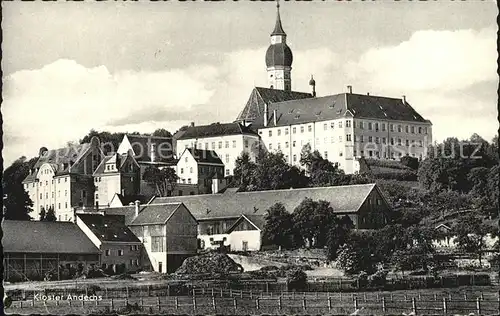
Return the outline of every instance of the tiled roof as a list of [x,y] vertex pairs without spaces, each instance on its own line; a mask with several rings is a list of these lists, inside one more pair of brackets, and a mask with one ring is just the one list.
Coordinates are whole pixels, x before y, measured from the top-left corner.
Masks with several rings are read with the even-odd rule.
[[136,200],[139,200],[141,204],[144,204],[146,201],[146,197],[143,195],[129,195],[125,196],[119,193],[116,194],[117,197],[124,206],[129,206],[130,203],[135,203]]
[[265,219],[265,215],[255,215],[243,214],[227,231],[227,233],[229,233],[243,220],[247,220],[254,224],[258,229],[263,230],[266,222]]
[[209,137],[222,136],[229,135],[248,134],[257,135],[253,130],[238,123],[232,122],[234,123],[215,123],[210,125],[196,126],[191,126],[177,139],[189,139]]
[[[121,207],[101,208],[100,210],[104,212],[107,215],[117,215],[124,216],[125,220],[125,224],[128,225],[134,220],[135,214],[135,206],[123,206]],[[144,208],[146,206],[141,204],[140,208]]]
[[99,253],[97,248],[76,224],[67,222],[22,221],[4,220],[2,223],[3,236],[2,243],[4,252],[49,253],[93,254]]
[[252,215],[264,215],[269,208],[278,202],[282,203],[288,212],[292,212],[302,201],[306,197],[316,200],[325,200],[329,202],[335,212],[344,213],[356,213],[368,195],[376,186],[375,184],[364,184],[362,185],[339,186],[297,189],[230,193],[199,195],[168,197],[158,197],[153,200],[151,204],[160,203],[183,203],[187,207],[197,220],[215,218],[234,217],[238,217],[243,214]]
[[[41,155],[38,160],[34,165],[34,169],[39,169],[44,163],[49,163],[52,167],[56,176],[66,174],[70,172],[70,166],[77,162],[85,155],[90,146],[89,142],[83,144],[78,144],[68,147],[48,150]],[[30,182],[35,180],[36,176],[36,171],[24,178],[23,182]]]
[[121,169],[127,160],[127,158],[134,159],[132,155],[131,157],[129,158],[129,153],[122,154],[118,154],[114,153],[109,155],[105,156],[94,172],[94,175],[100,174],[104,173],[106,164],[109,163],[113,163],[117,164],[117,170],[113,172],[118,173]]
[[194,159],[199,163],[208,163],[215,164],[224,165],[222,161],[219,157],[215,151],[211,150],[196,149],[192,148],[187,148],[186,150],[190,152]]
[[140,241],[125,224],[123,216],[115,215],[87,214],[78,214],[78,216],[92,232],[98,238],[102,241],[125,242],[140,242]]
[[170,217],[183,203],[168,203],[166,204],[162,204],[148,205],[143,207],[138,216],[134,219],[130,225],[134,226],[138,225],[153,224],[164,224]]
[[[413,122],[428,122],[419,114],[406,102],[401,99],[368,95],[362,95],[350,93],[345,93],[334,95],[307,99],[295,100],[268,104],[268,126],[274,126],[274,109],[277,113],[276,126],[283,126],[329,120],[340,118],[345,116],[348,111],[356,118],[392,120],[399,120]],[[253,122],[253,128],[261,128],[264,126],[263,111]]]
[[301,99],[312,98],[312,94],[308,93],[293,91],[289,91],[274,89],[259,87],[255,87],[252,91],[248,100],[244,108],[237,117],[237,121],[241,121],[245,120],[250,121],[257,117],[261,116],[264,110],[264,104],[268,102],[268,104],[293,100],[297,100]]
[[134,157],[139,163],[144,162],[151,162],[151,144],[155,144],[156,157],[155,161],[162,161],[161,158],[165,162],[169,161],[173,159],[173,152],[172,137],[145,136],[147,135],[134,135],[126,134],[127,138],[132,146],[134,154]]

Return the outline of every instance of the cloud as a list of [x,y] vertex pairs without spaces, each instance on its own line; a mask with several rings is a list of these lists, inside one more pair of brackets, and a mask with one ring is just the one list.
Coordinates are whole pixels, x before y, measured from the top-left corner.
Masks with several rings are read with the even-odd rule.
[[[11,143],[4,149],[4,156],[7,164],[21,155],[35,155],[40,145],[51,148],[63,146],[67,141],[82,138],[91,128],[98,129],[108,128],[109,122],[118,121],[123,125],[139,122],[133,118],[137,111],[154,114],[143,118],[142,122],[151,122],[147,128],[165,127],[166,122],[178,121],[175,117],[157,115],[162,111],[173,112],[192,111],[197,105],[207,103],[215,92],[209,86],[216,80],[218,73],[214,67],[205,65],[196,65],[183,69],[175,69],[155,72],[126,70],[111,74],[105,66],[87,68],[71,60],[59,60],[40,69],[18,71],[4,78],[4,103],[2,107],[4,119],[4,131],[7,136],[26,140],[19,143]],[[152,132],[152,130],[138,130],[142,132]]]
[[444,91],[462,89],[474,84],[491,80],[496,80],[496,62],[497,58],[496,43],[496,31],[492,29],[483,29],[479,31],[472,30],[440,31],[427,30],[415,32],[408,40],[397,45],[371,49],[366,52],[356,61],[348,63],[347,68],[351,79],[361,81],[377,89],[383,89],[393,91],[418,91],[438,89]]

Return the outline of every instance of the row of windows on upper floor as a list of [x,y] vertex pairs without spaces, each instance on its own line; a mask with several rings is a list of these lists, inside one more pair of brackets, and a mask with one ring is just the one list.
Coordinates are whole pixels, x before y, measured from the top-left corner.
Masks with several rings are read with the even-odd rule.
[[[44,185],[44,181],[40,181],[39,183],[38,181],[38,186],[41,187]],[[24,186],[27,190],[29,188],[29,184],[24,184]],[[36,185],[36,182],[33,182],[32,185],[33,189]],[[58,180],[57,178],[57,183],[61,183],[61,178],[59,178]],[[45,184],[46,187],[47,185],[48,187],[49,183],[46,179]],[[67,182],[68,178],[66,176],[64,179],[64,182]],[[52,181],[51,179],[51,184],[53,184],[55,183],[54,178]]]
[[[137,251],[139,250],[139,246],[137,245],[129,245],[130,251]],[[124,250],[122,249],[118,249],[116,253],[117,253],[118,256],[123,256],[124,254]],[[110,249],[106,249],[105,252],[105,256],[110,256],[112,255],[112,251]],[[117,237],[116,234],[115,237]]]
[[[48,193],[47,191],[45,194],[45,199],[48,199],[49,198]],[[55,196],[55,192],[51,192],[51,198],[54,198]],[[43,193],[40,193],[39,195],[40,199],[43,199]],[[62,196],[61,195],[61,191],[59,189],[58,193],[58,197]],[[63,196],[68,196],[68,190],[65,190],[65,195]],[[84,190],[83,192],[85,192]]]
[[[404,128],[402,124],[397,124],[397,125],[390,123],[389,126],[389,131],[393,132],[397,130],[397,132],[402,133],[404,129],[405,133],[420,134],[427,134],[428,132],[427,127],[408,125],[404,125]],[[358,121],[356,127],[356,121],[354,121],[354,128],[365,129],[365,125],[367,130],[386,131],[386,123],[368,122]],[[334,129],[335,127],[335,122],[331,122],[330,124],[326,123],[323,124],[323,130]],[[345,120],[345,128],[351,128],[351,120]],[[289,128],[285,126],[284,131],[284,135],[289,135]],[[312,132],[313,128],[312,124],[307,126],[308,132]],[[300,133],[305,133],[305,126],[300,126]],[[297,127],[292,127],[292,134],[297,134]],[[273,133],[273,129],[268,131],[268,136],[272,137]],[[342,121],[337,123],[339,129],[343,127]],[[277,129],[277,136],[281,136],[281,129]],[[260,129],[259,133],[261,136],[264,132]]]
[[[414,146],[423,147],[423,140],[414,140],[397,138],[391,137],[390,142],[391,146],[396,144],[400,146]],[[377,137],[369,136],[365,138],[363,135],[356,136],[355,134],[354,138],[354,142],[358,142],[363,143],[366,139],[368,143],[383,144],[387,144],[387,137]],[[324,139],[324,144],[335,143],[335,137],[330,138],[326,137]],[[346,142],[351,142],[353,138],[351,134],[347,134],[345,138]],[[268,143],[268,150],[273,150],[273,143]],[[278,141],[276,149],[281,150],[281,143]],[[343,142],[343,137],[339,135],[338,140],[339,143]],[[296,147],[298,141],[292,141],[292,147]],[[316,145],[321,145],[319,138],[316,138]],[[285,142],[285,148],[289,148],[289,142]],[[307,144],[311,144],[311,139],[305,143]],[[304,141],[301,141],[301,149],[304,144]]]
[[[201,143],[194,142],[192,146],[196,148],[208,150],[215,150],[216,148],[216,142],[211,142],[210,144],[211,146],[209,147],[209,142]],[[218,149],[227,148],[231,148],[230,145],[230,141],[221,141],[217,142],[217,147]],[[244,143],[245,148],[247,148],[250,146],[249,142],[250,141],[246,139],[245,138]],[[232,148],[237,148],[237,141],[233,139],[232,144]],[[190,148],[189,144],[185,144],[185,149]],[[202,144],[204,144],[204,147],[202,147]]]
[[[198,170],[199,173],[202,174],[209,174],[212,172],[216,172],[220,173],[223,168],[222,167],[208,166],[200,166]],[[184,174],[185,172],[184,168],[180,168],[179,171],[180,174]],[[193,173],[194,172],[194,168],[193,167],[189,167],[189,173]],[[187,172],[187,167],[186,169],[186,174]]]
[[[42,211],[42,209],[45,209],[46,212],[49,208],[49,205],[47,204],[46,203],[45,208],[42,204],[40,207],[40,211]],[[64,204],[64,208],[67,209],[68,209],[68,202],[65,202]],[[61,208],[61,203],[58,203],[58,208],[56,209],[60,210]],[[50,207],[52,207],[54,210],[54,204],[51,204]],[[65,219],[66,221],[67,219],[67,214]],[[59,219],[60,221],[60,218]]]

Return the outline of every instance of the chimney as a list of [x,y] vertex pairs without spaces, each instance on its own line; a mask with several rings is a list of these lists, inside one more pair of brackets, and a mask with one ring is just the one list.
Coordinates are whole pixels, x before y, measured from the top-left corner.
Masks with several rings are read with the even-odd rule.
[[194,127],[195,125],[194,121],[193,123],[192,121],[190,124],[190,127]]
[[347,86],[348,92],[350,94],[352,94],[352,86],[350,85]]
[[154,162],[156,159],[156,144],[152,143],[151,145],[150,154],[151,162]]
[[263,118],[264,122],[263,122],[265,127],[267,127],[268,123],[268,104],[266,103],[264,103],[264,116]]
[[403,94],[402,99],[403,103],[406,104],[406,96],[404,95]]
[[371,93],[367,92],[367,96],[370,96],[370,94]]
[[278,125],[277,124],[277,111],[275,108],[273,111],[273,116],[274,126]]
[[139,200],[136,200],[134,204],[135,204],[135,216],[136,218],[139,214],[140,202]]

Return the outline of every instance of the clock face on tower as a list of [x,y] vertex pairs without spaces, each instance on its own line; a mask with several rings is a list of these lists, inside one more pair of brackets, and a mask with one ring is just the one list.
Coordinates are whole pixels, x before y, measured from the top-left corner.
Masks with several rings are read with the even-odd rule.
[[276,73],[276,77],[275,75],[276,79],[283,79],[283,74],[280,72]]

